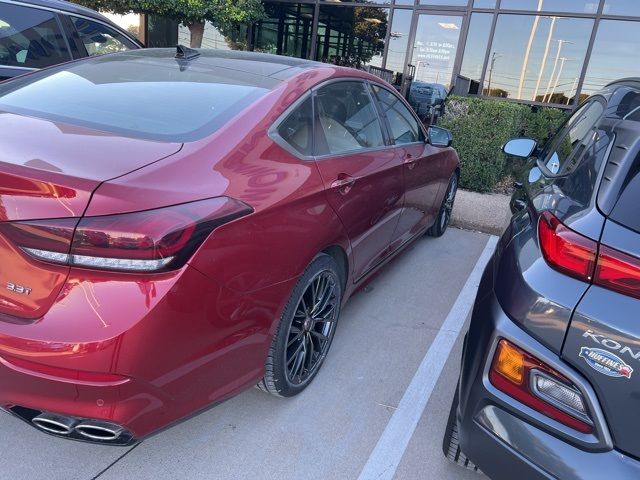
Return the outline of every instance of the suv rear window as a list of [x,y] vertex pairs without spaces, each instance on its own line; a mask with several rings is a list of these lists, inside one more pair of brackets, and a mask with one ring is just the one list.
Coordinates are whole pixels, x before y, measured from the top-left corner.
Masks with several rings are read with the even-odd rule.
[[166,50],[138,54],[130,53],[102,56],[36,73],[12,81],[0,86],[0,110],[83,126],[109,132],[144,138],[177,142],[193,141],[212,133],[279,83],[275,80],[218,66],[214,67],[195,59],[186,64],[177,62]]
[[610,218],[614,221],[634,230],[640,234],[640,217],[638,210],[640,203],[640,155],[635,160],[623,187],[619,198],[614,208],[611,213]]

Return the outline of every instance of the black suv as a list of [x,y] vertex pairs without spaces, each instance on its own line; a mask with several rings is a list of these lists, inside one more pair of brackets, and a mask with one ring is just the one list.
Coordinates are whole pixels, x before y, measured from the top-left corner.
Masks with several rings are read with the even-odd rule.
[[0,0],[0,80],[13,77],[27,72],[71,60],[88,56],[140,48],[143,46],[136,38],[93,10],[63,0],[38,0],[18,1]]
[[482,277],[464,348],[461,375],[443,446],[449,459],[473,469],[475,464],[494,480],[559,478],[565,480],[640,479],[640,417],[635,410],[640,404],[640,79],[618,80],[585,101],[542,149],[531,139],[514,139],[503,147],[506,154],[529,159],[511,204],[514,215]]

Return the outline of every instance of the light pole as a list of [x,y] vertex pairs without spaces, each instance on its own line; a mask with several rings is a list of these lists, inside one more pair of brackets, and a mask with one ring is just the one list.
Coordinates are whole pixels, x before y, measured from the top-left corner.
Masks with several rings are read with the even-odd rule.
[[[535,15],[534,21],[526,49],[524,58],[519,82],[518,93],[517,98],[520,99],[522,98],[522,92],[524,85],[529,59],[533,43],[536,34],[539,21],[540,17]],[[544,0],[538,0],[538,6],[537,11],[542,11]]]
[[[574,80],[574,82],[572,88],[569,93],[570,94],[575,90],[578,82],[578,78],[577,76]],[[567,103],[568,106],[572,97],[568,96]]]
[[557,67],[563,45],[566,43],[572,44],[572,42],[565,40],[560,39],[555,41],[559,42],[558,43],[558,47],[551,75],[546,89],[545,88],[545,93],[543,97],[543,103],[549,93],[552,84]]
[[554,94],[559,82],[560,77],[562,73],[563,68],[565,64],[565,62],[571,60],[566,57],[561,57],[560,59],[561,63],[560,68],[556,77],[555,82],[553,88],[550,93],[548,98],[547,101],[550,101],[553,94]]
[[492,73],[495,65],[495,63],[498,58],[502,57],[502,55],[499,55],[495,52],[493,52],[491,61],[491,65],[489,71],[489,77],[488,82],[487,95],[491,96],[491,94]]
[[550,26],[542,62],[538,76],[535,89],[532,97],[532,101],[536,101],[536,97],[537,97],[540,86],[541,80],[545,69],[551,42],[555,26],[556,21],[565,18],[563,17],[552,16],[546,18],[551,18],[552,21]]

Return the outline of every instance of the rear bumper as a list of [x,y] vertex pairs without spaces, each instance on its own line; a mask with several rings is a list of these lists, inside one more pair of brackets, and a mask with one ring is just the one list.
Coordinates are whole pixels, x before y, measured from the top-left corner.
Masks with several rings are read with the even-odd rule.
[[[492,480],[533,479],[559,478],[565,480],[578,480],[610,478],[640,478],[640,462],[613,449],[604,420],[593,435],[584,435],[563,426],[523,405],[494,388],[488,381],[486,367],[493,355],[493,346],[498,338],[505,338],[517,344],[563,373],[571,368],[556,355],[531,337],[507,317],[500,307],[492,291],[488,291],[476,302],[468,336],[465,344],[459,389],[460,399],[457,415],[461,447],[469,459],[479,466]],[[576,372],[569,372],[583,391],[599,409],[593,390]]]
[[295,279],[245,294],[237,293],[219,285],[188,265],[177,272],[123,281],[122,275],[84,271],[71,274],[65,288],[45,317],[33,322],[0,322],[0,408],[16,414],[16,407],[83,419],[91,419],[114,423],[124,428],[137,440],[227,398],[257,382],[264,372],[264,363],[271,340],[274,323]]

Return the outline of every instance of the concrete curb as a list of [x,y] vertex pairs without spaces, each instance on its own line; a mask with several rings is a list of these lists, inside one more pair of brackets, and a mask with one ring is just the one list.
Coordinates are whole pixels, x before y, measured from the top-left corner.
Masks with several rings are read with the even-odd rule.
[[451,225],[470,230],[474,230],[495,235],[501,235],[508,224],[511,217],[511,213],[509,205],[510,200],[510,196],[501,194],[485,194],[459,189],[457,194],[452,214]]

